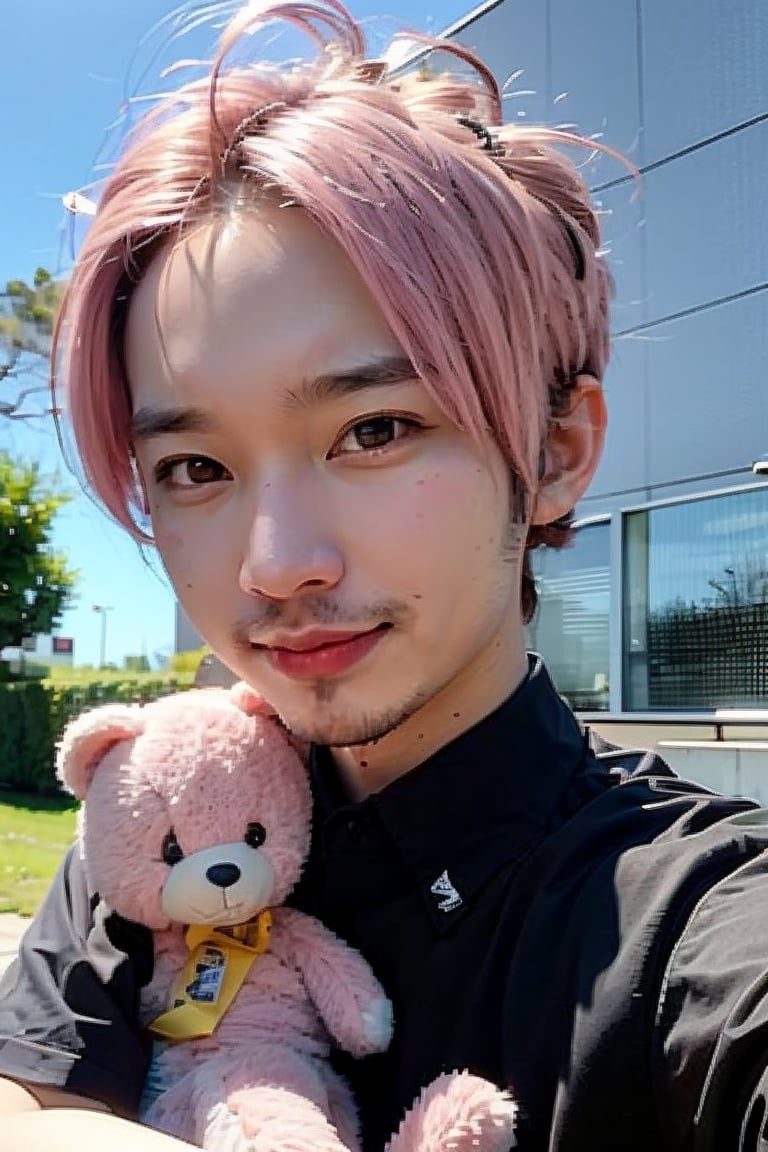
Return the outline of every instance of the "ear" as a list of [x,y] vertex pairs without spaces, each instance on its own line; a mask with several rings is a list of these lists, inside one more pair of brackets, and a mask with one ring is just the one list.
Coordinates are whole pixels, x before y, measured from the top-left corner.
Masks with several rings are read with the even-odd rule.
[[582,374],[575,378],[568,412],[552,421],[542,453],[543,467],[533,503],[531,525],[545,525],[560,519],[573,509],[584,494],[598,466],[602,454],[607,420],[605,401],[601,384],[594,376]]
[[245,682],[241,681],[231,687],[230,692],[231,699],[241,711],[250,716],[277,717],[277,712],[265,699]]
[[58,748],[56,762],[57,775],[64,785],[81,801],[85,798],[97,765],[112,746],[123,740],[134,738],[144,730],[144,719],[141,708],[137,706],[114,704],[91,710],[81,715],[68,725]]

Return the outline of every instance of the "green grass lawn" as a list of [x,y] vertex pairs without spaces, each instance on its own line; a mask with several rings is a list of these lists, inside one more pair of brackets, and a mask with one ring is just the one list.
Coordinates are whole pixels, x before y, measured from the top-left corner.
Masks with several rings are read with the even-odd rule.
[[67,847],[71,843],[75,833],[76,807],[72,798],[44,797],[0,791],[0,912],[15,912],[25,915],[33,915],[45,893]]

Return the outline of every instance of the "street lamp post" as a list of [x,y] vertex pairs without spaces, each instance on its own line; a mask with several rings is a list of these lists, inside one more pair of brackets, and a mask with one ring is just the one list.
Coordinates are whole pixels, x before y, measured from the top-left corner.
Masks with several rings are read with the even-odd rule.
[[100,662],[99,667],[103,669],[106,663],[106,639],[107,613],[114,608],[108,605],[93,605],[93,610],[101,616]]

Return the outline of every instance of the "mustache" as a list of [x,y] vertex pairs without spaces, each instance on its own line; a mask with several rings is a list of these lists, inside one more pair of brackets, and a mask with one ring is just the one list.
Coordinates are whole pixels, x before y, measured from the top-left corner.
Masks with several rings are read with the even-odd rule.
[[405,600],[385,598],[358,606],[328,600],[321,596],[307,595],[299,604],[295,601],[287,602],[266,601],[254,605],[248,617],[235,622],[230,635],[238,647],[251,649],[251,639],[255,632],[281,627],[287,630],[307,629],[314,626],[329,627],[339,630],[366,630],[386,623],[397,627],[405,624],[414,616],[414,608]]

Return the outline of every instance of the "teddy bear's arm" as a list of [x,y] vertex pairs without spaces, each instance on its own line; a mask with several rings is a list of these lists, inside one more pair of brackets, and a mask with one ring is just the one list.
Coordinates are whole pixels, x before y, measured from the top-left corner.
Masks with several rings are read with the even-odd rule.
[[274,952],[301,972],[308,993],[330,1034],[340,1046],[358,1058],[387,1049],[392,1036],[392,1011],[390,1003],[368,964],[359,953],[351,948],[316,919],[294,909],[283,907],[275,910],[275,927],[272,946]]

